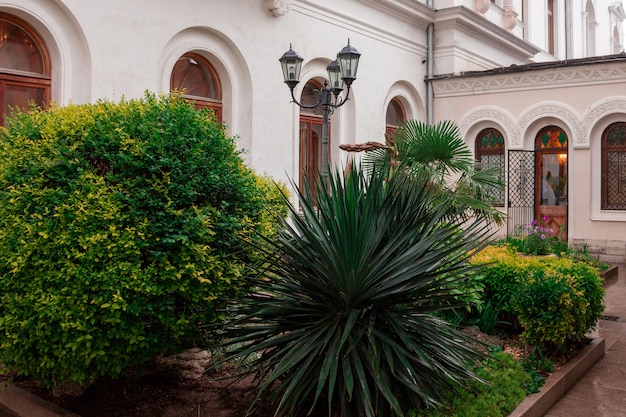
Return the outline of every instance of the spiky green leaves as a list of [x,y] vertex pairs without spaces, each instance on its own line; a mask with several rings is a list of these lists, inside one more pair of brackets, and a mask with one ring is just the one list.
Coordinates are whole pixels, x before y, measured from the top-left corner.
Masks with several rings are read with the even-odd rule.
[[252,279],[257,290],[231,307],[236,318],[225,331],[226,345],[234,346],[227,357],[252,357],[249,370],[264,376],[257,398],[275,400],[277,416],[314,416],[371,417],[402,416],[406,410],[417,407],[436,407],[445,392],[476,378],[469,365],[477,356],[463,335],[432,314],[457,302],[450,289],[474,271],[466,262],[467,252],[485,239],[485,232],[475,223],[464,223],[452,204],[442,204],[442,196],[434,194],[428,175],[395,175],[388,179],[388,168],[374,169],[368,174],[354,167],[344,176],[339,172],[332,174],[327,189],[318,183],[314,194],[302,189],[299,195],[301,211],[293,207],[278,240],[271,242],[275,249],[263,274]]

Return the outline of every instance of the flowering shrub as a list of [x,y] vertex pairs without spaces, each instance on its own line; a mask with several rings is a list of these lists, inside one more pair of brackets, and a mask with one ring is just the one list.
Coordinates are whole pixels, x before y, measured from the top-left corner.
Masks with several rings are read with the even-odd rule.
[[525,236],[522,240],[519,250],[524,253],[535,255],[545,255],[551,253],[552,251],[553,240],[558,239],[551,235],[555,232],[552,229],[546,226],[546,222],[549,220],[548,216],[543,216],[540,222],[534,220],[529,224],[525,225]]

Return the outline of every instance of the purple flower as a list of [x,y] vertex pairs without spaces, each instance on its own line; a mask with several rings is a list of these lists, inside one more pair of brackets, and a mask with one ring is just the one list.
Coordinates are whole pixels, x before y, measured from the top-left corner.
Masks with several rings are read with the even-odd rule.
[[546,237],[543,233],[541,236],[541,240],[545,240],[546,238]]
[[533,226],[535,226],[537,224],[536,221],[537,220],[533,220],[531,224]]
[[549,217],[546,215],[544,215],[542,219],[544,222],[548,221]]

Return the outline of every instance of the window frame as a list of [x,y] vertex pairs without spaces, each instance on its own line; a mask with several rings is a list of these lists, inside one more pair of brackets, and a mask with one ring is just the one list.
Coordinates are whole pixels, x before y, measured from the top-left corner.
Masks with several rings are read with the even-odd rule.
[[[475,138],[475,160],[480,164],[482,164],[482,157],[488,155],[497,155],[501,156],[500,171],[499,179],[505,182],[506,145],[503,134],[499,129],[492,127],[487,127],[479,131]],[[497,132],[497,134],[502,140],[502,148],[487,148],[483,147],[483,139],[487,134],[493,132]],[[506,195],[505,190],[502,190],[493,203],[493,207],[505,207],[505,197]]]
[[389,123],[389,113],[390,109],[395,108],[399,111],[399,117],[401,121],[401,124],[405,123],[407,119],[406,115],[406,111],[402,102],[395,96],[389,103],[386,110],[385,119],[385,139],[388,140],[394,136],[396,130],[402,125],[396,125]]
[[4,20],[16,26],[30,36],[37,47],[41,56],[43,67],[41,73],[8,68],[0,67],[0,126],[4,126],[6,117],[10,111],[5,112],[7,104],[6,86],[16,86],[32,88],[39,88],[43,89],[43,103],[35,103],[45,107],[51,102],[52,75],[52,71],[49,54],[46,44],[43,39],[35,29],[25,21],[7,13],[0,12],[0,20]]
[[[223,122],[223,101],[221,80],[217,72],[211,63],[201,55],[191,52],[187,52],[180,56],[176,61],[170,75],[170,92],[175,92],[184,98],[194,103],[197,108],[202,108],[211,109],[215,114],[218,122]],[[206,97],[183,93],[174,87],[174,73],[176,65],[180,60],[185,58],[197,61],[212,78],[215,89],[216,98]]]
[[609,198],[609,181],[608,183],[610,169],[609,165],[608,154],[611,152],[623,153],[626,159],[626,142],[622,145],[611,145],[607,144],[608,137],[612,130],[620,128],[624,128],[624,134],[626,134],[626,122],[622,121],[612,123],[603,130],[601,140],[601,210],[606,211],[622,211],[626,210],[626,202],[622,205],[618,205],[614,208]]

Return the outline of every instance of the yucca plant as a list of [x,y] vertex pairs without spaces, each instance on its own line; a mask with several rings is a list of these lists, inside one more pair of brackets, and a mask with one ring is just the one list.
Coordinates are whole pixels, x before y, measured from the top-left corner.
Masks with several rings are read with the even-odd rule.
[[275,416],[387,417],[402,416],[410,409],[440,406],[446,393],[477,379],[470,366],[478,355],[465,336],[433,313],[451,306],[458,298],[450,292],[451,287],[470,276],[474,269],[466,263],[468,252],[485,242],[485,231],[477,222],[467,223],[450,211],[454,206],[441,203],[441,196],[434,195],[427,176],[397,175],[388,178],[389,167],[364,171],[354,166],[345,174],[339,171],[331,173],[328,188],[318,184],[298,191],[301,211],[292,206],[290,220],[285,220],[279,238],[270,242],[274,248],[263,271],[249,278],[256,291],[232,304],[233,319],[224,329],[225,360],[247,358],[244,373],[255,373],[259,378],[257,400],[269,400],[276,408]]

